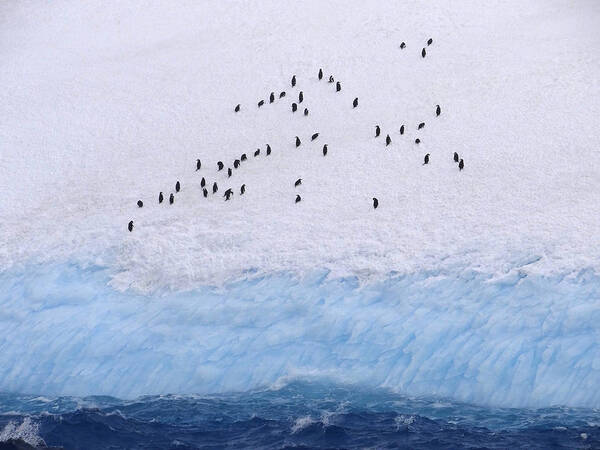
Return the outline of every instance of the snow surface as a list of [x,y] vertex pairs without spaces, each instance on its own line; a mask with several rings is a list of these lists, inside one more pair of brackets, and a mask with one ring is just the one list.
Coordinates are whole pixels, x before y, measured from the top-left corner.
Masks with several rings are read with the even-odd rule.
[[[250,389],[288,376],[312,374],[396,389],[411,394],[440,394],[470,401],[518,406],[556,404],[600,407],[598,276],[600,269],[600,135],[597,128],[600,115],[600,2],[592,1],[333,2],[105,1],[59,2],[0,2],[0,390],[63,394],[107,393],[120,396],[170,392],[204,392]],[[270,157],[250,158],[229,180],[214,167],[268,144],[274,149]],[[236,192],[231,202],[201,196],[200,176]],[[172,192],[178,179],[183,187],[173,206],[157,204],[158,191]],[[290,102],[303,90],[309,117],[290,112]],[[319,67],[342,82],[342,92],[316,77]],[[373,136],[375,123],[393,138],[389,148]],[[288,96],[269,106],[267,94],[283,90]],[[460,173],[451,157],[456,150],[466,162]],[[425,59],[419,54],[429,36],[434,40]],[[202,158],[204,169],[195,173],[195,158]],[[296,134],[304,141],[300,149],[293,148]],[[248,187],[244,198],[237,195],[242,182]],[[290,88],[291,74],[297,74],[298,86]],[[431,153],[431,164],[422,166],[424,154]],[[136,222],[133,234],[126,231],[129,220]],[[435,118],[435,104],[442,106],[442,116]],[[372,210],[373,197],[379,197],[379,209]]]

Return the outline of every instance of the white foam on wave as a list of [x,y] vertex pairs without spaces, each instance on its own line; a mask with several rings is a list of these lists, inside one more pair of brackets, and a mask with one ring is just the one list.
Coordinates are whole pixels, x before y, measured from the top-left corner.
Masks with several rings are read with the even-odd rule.
[[12,439],[15,440],[19,439],[33,446],[45,446],[45,442],[39,435],[39,424],[35,422],[29,417],[25,417],[21,423],[18,423],[14,421],[10,421],[0,432],[0,442],[5,442]]

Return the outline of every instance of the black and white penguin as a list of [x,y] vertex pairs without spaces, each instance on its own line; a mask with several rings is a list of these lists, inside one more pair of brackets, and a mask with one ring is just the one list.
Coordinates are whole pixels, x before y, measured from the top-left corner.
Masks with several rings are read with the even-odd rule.
[[270,103],[273,103],[275,99],[275,97],[274,92],[271,92],[269,99]]
[[279,97],[280,99],[286,96],[286,92],[285,91],[281,91],[283,92],[280,92]]
[[405,127],[404,123],[402,126],[401,124],[400,130],[400,134],[403,135],[404,133]]
[[180,182],[178,181],[177,180],[175,187],[176,192],[179,192],[181,188]]
[[419,122],[418,129],[419,130],[421,129],[424,128],[425,124],[426,123],[422,122],[420,124]]
[[328,81],[329,83],[333,83],[334,82],[334,78],[331,74]]
[[217,164],[218,167],[218,171],[221,171],[224,167],[224,165],[222,161],[218,161]]
[[159,204],[163,202],[164,198],[162,191],[161,193],[160,191],[158,199],[159,203]]
[[425,165],[429,163],[430,155],[429,153],[425,155],[424,160],[423,166],[424,165]]
[[258,103],[258,107],[260,108],[261,107],[264,105],[264,100],[260,100]]
[[240,195],[243,195],[245,192],[246,186],[244,183],[240,188]]
[[206,183],[205,179],[206,178],[202,177],[201,182],[201,184],[200,182],[202,188],[204,188]]
[[247,160],[247,156],[245,153],[241,155],[240,159],[241,161],[245,161]]
[[353,108],[356,108],[358,105],[358,97],[354,99],[353,104]]
[[225,200],[226,201],[230,200],[230,198],[233,194],[233,192],[230,187],[229,189],[226,190],[223,196],[226,197]]
[[254,157],[256,157],[260,155],[260,149],[257,149],[254,153]]
[[457,152],[454,152],[453,158],[454,160],[454,162],[459,162],[459,156]]
[[309,112],[308,108],[305,108],[304,111],[304,116],[306,116],[310,113]]
[[300,195],[296,195],[295,203],[297,203],[301,201],[301,197]]
[[133,221],[130,221],[128,224],[128,231],[131,232],[132,232],[133,228]]
[[326,143],[323,147],[322,153],[323,151],[323,156],[326,156],[328,151],[328,146]]
[[292,103],[292,112],[296,112],[297,110],[297,105],[296,103]]
[[228,178],[232,176],[232,170],[229,166],[228,171]]
[[169,204],[173,204],[174,202],[174,195],[175,194],[171,193],[169,199]]
[[322,80],[323,76],[323,72],[322,69],[319,69],[318,75],[318,79],[321,80]]
[[464,163],[463,159],[460,159],[459,166],[458,164],[459,170],[460,171],[462,171],[464,167]]
[[271,148],[269,144],[267,144],[266,147],[266,154],[268,157],[271,153]]
[[311,141],[313,141],[318,138],[319,134],[320,133],[314,133],[311,137]]
[[301,144],[301,142],[298,136],[296,136],[296,148],[300,146]]
[[137,201],[137,206],[140,208],[144,207],[143,206],[143,202],[140,200]]
[[433,40],[432,38],[429,38],[427,42],[427,44],[428,46],[432,44]]
[[201,160],[199,159],[197,159],[196,167],[196,171],[200,170],[201,168]]
[[212,193],[215,194],[218,190],[217,182],[214,182],[213,185],[212,189]]
[[204,188],[203,191],[203,195],[206,199],[208,195],[208,192],[206,188]]
[[400,48],[403,49],[406,47],[405,41],[404,43],[403,41],[400,45]]
[[339,81],[336,84],[336,92],[342,91],[341,90],[341,85]]
[[294,87],[295,87],[296,83],[296,77],[294,74],[291,80],[291,86]]
[[391,139],[389,135],[390,134],[386,135],[386,146],[389,146],[391,143]]
[[236,105],[236,106],[234,110],[236,113],[240,111],[240,104]]
[[426,53],[426,52],[425,48],[423,48],[421,54],[423,59],[424,57],[425,59]]
[[372,198],[373,202],[373,208],[376,209],[377,209],[379,203],[377,198]]
[[294,186],[297,187],[300,185],[301,185],[302,181],[302,180],[300,177],[299,179],[295,181]]
[[235,161],[234,159],[234,167],[235,169],[239,168],[240,164],[240,160],[236,159]]
[[440,105],[436,105],[436,116],[439,116],[441,114],[441,110]]
[[298,99],[298,103],[302,103],[303,101],[303,91],[300,91],[299,94]]
[[376,125],[375,130],[375,137],[379,137],[380,135],[380,126],[378,125]]
[[416,138],[415,140],[415,144],[420,144],[420,142],[421,142],[419,138]]

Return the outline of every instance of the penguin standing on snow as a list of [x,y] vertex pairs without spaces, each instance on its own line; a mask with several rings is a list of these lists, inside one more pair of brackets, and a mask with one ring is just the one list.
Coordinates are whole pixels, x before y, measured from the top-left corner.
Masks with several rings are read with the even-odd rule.
[[323,151],[323,156],[326,156],[328,151],[328,146],[326,143],[323,147],[322,153]]
[[260,149],[257,149],[254,153],[254,157],[256,157],[260,155]]
[[424,158],[424,162],[423,165],[427,165],[429,162],[430,158],[430,154],[428,154],[430,153],[426,154]]
[[175,187],[176,192],[179,192],[181,187],[179,180],[178,182],[177,180]]
[[197,159],[196,167],[196,171],[200,170],[201,168],[201,160],[199,159]]
[[260,100],[258,103],[258,107],[260,108],[261,107],[264,105],[264,100]]
[[353,104],[353,108],[356,108],[358,105],[358,97],[354,99]]
[[301,144],[301,142],[298,136],[296,136],[296,148],[298,148]]
[[328,81],[329,83],[333,83],[334,82],[334,78],[331,74]]
[[245,192],[246,186],[247,185],[243,184],[240,189],[240,195],[243,195]]
[[205,179],[206,178],[202,177],[201,182],[201,184],[200,182],[202,188],[204,188],[206,183]]
[[128,224],[128,231],[131,232],[132,232],[133,228],[133,221],[130,221]]
[[323,76],[323,72],[322,69],[319,69],[318,75],[318,79],[321,80],[322,80]]
[[386,135],[386,146],[389,146],[391,143],[391,139],[389,135],[390,134]]
[[377,209],[379,203],[377,198],[372,198],[373,202],[373,208],[376,209]]
[[286,96],[286,92],[285,91],[281,91],[283,92],[280,92],[279,97],[280,99]]
[[267,144],[266,147],[266,154],[268,157],[271,153],[271,148],[269,144]]
[[214,194],[218,191],[218,187],[216,182],[214,182],[213,185],[212,189],[212,193]]
[[380,135],[380,126],[378,125],[376,125],[375,130],[375,137],[379,137]]
[[296,112],[297,110],[297,105],[296,103],[292,103],[292,112]]
[[300,184],[301,186],[302,180],[300,177],[294,184],[295,187],[298,187]]
[[245,153],[241,155],[240,159],[241,161],[245,161],[247,160],[247,156]]
[[419,130],[421,129],[424,128],[425,124],[426,123],[422,122],[420,124],[419,122],[418,129]]
[[275,97],[274,92],[271,92],[269,99],[270,103],[273,103],[275,99]]
[[294,74],[291,80],[291,86],[294,87],[295,87],[296,83],[296,77]]
[[302,103],[303,101],[303,91],[301,91],[300,90],[299,95],[298,103]]
[[206,188],[204,188],[203,191],[203,195],[206,199],[208,195],[208,192]]
[[454,162],[459,162],[459,156],[457,152],[454,152],[453,158],[454,160]]
[[405,128],[404,123],[402,126],[401,124],[400,130],[400,134],[402,135],[404,134],[404,130]]
[[341,90],[341,85],[339,81],[336,84],[336,92],[342,91]]
[[174,203],[174,195],[175,194],[171,193],[169,199],[169,204],[173,205],[172,204]]
[[403,41],[400,45],[400,48],[403,49],[406,47],[405,41],[404,43]]
[[464,163],[463,159],[460,159],[459,166],[458,164],[459,170],[460,171],[462,171],[464,167]]
[[232,176],[232,170],[229,166],[228,171],[228,178]]
[[230,198],[233,194],[233,192],[231,188],[230,188],[226,190],[224,194],[224,197],[226,197],[225,201],[231,200],[230,199]]
[[224,167],[224,165],[222,161],[218,161],[217,165],[218,167],[218,171],[221,171]]
[[140,208],[144,207],[143,206],[143,202],[140,200],[137,201],[137,206]]
[[240,111],[240,104],[236,105],[236,106],[234,110],[236,113]]
[[437,105],[436,106],[436,116],[439,116],[441,113],[441,109],[439,104]]
[[160,191],[158,199],[159,203],[159,204],[163,202],[164,199],[162,191],[161,193]]
[[295,203],[297,203],[301,201],[301,197],[300,195],[296,195]]
[[236,159],[235,161],[234,159],[234,167],[235,169],[239,168],[240,164],[240,160]]
[[433,40],[432,38],[429,38],[427,42],[427,44],[428,46],[432,44]]
[[426,52],[425,48],[423,48],[421,54],[423,59],[424,58],[426,57]]
[[310,113],[309,112],[308,108],[305,108],[304,111],[304,116],[306,116]]
[[415,144],[420,144],[420,142],[421,142],[419,138],[416,138],[415,140]]
[[313,141],[318,138],[319,134],[320,133],[314,133],[311,137],[311,141]]

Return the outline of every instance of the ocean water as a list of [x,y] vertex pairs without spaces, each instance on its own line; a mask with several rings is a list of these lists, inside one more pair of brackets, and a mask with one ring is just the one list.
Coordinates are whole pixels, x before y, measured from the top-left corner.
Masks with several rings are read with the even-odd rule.
[[71,449],[127,449],[256,448],[406,448],[417,449],[440,448],[554,448],[587,449],[600,448],[600,410],[557,407],[539,409],[485,408],[443,399],[410,398],[386,391],[303,381],[296,381],[277,388],[240,393],[204,396],[148,396],[126,401],[110,397],[43,397],[0,394],[0,438],[21,438],[27,442]]

